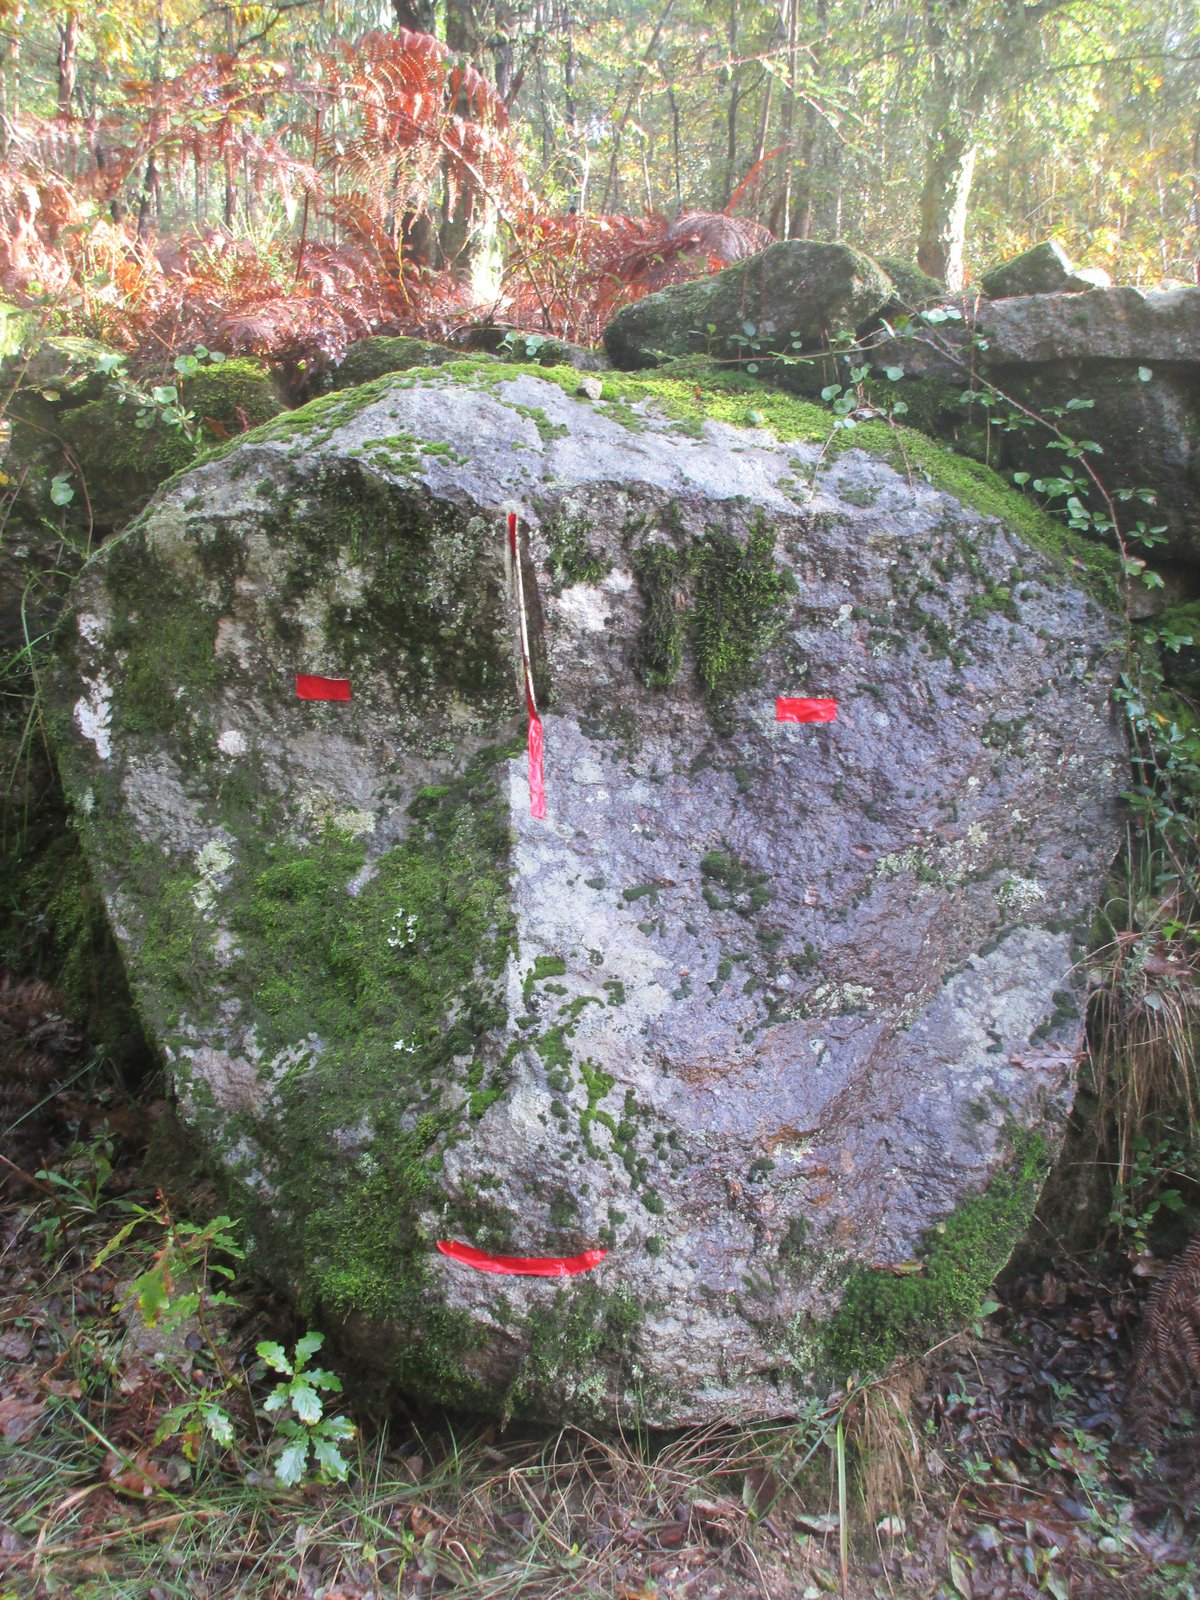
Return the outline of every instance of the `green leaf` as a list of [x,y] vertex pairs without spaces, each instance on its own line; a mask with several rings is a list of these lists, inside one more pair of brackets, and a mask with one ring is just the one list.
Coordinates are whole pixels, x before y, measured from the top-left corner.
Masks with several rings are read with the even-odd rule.
[[841,393],[841,384],[832,384],[825,387],[821,390],[821,399],[828,402]]
[[333,1442],[322,1437],[313,1437],[313,1448],[316,1460],[323,1475],[333,1481],[344,1482],[349,1474],[349,1464]]
[[307,1363],[310,1357],[324,1345],[324,1335],[314,1331],[309,1331],[297,1341],[295,1348],[295,1370],[300,1371]]
[[949,1565],[951,1580],[956,1591],[965,1600],[972,1600],[973,1594],[968,1565],[957,1555],[952,1553],[949,1557]]
[[291,1386],[289,1398],[296,1416],[307,1425],[315,1424],[320,1420],[322,1413],[322,1402],[316,1390],[306,1384],[297,1382]]
[[1145,366],[1139,366],[1137,375],[1140,381],[1144,383],[1151,381],[1153,374],[1152,369]]
[[749,425],[758,426],[765,424],[766,418],[763,412],[756,410],[749,410],[746,415],[746,421]]
[[177,386],[171,385],[156,385],[151,388],[151,398],[156,405],[162,406],[174,404],[179,400]]
[[55,476],[52,480],[50,488],[50,498],[53,504],[60,507],[69,504],[75,497],[75,489],[66,476],[61,474]]
[[110,1255],[120,1248],[131,1233],[135,1229],[145,1220],[144,1215],[138,1215],[120,1229],[104,1245],[90,1263],[89,1271],[95,1272]]
[[884,376],[890,381],[895,382],[901,379],[904,375],[904,368],[896,366],[888,366],[883,368]]
[[275,1471],[278,1482],[287,1487],[293,1486],[302,1479],[309,1452],[309,1444],[307,1438],[301,1438],[288,1445],[280,1454],[276,1461]]
[[1030,481],[1031,473],[1022,471],[1012,473],[1012,480],[1015,485],[1022,486]]
[[748,363],[745,370],[749,374],[756,374],[759,369],[758,365],[755,361],[751,363]]
[[261,1341],[256,1346],[256,1354],[275,1370],[290,1376],[294,1370],[281,1344],[271,1341]]
[[323,1420],[316,1432],[322,1436],[344,1441],[354,1437],[357,1430],[354,1424],[340,1414]]
[[280,1410],[288,1403],[289,1393],[287,1385],[280,1384],[272,1392],[263,1403],[263,1410],[267,1413],[273,1413]]
[[204,1407],[203,1415],[206,1427],[210,1435],[218,1445],[228,1448],[233,1445],[235,1436],[233,1424],[228,1414],[215,1406]]
[[163,1311],[170,1302],[163,1265],[161,1263],[134,1280],[132,1289],[145,1325],[149,1328],[155,1327]]
[[906,402],[898,401],[891,406],[891,415],[896,416],[907,414],[909,408]]
[[313,1368],[305,1371],[304,1379],[307,1384],[315,1388],[328,1390],[341,1393],[342,1385],[340,1378],[334,1373],[322,1368]]
[[757,331],[755,322],[749,321],[744,321],[742,325],[743,330],[747,337],[753,338]]

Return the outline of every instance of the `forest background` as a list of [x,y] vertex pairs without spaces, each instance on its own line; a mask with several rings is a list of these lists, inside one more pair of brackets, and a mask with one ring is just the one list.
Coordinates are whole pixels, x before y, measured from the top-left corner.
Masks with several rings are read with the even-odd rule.
[[199,0],[122,0],[83,9],[67,0],[0,0],[0,286],[82,331],[149,356],[199,343],[298,360],[385,327],[444,335],[481,306],[501,322],[591,342],[617,305],[676,278],[714,269],[777,238],[843,239],[877,256],[907,258],[956,290],[988,265],[1053,232],[1076,256],[1126,282],[1194,281],[1200,244],[1200,12],[1194,0],[758,0],[290,0],[239,6]]

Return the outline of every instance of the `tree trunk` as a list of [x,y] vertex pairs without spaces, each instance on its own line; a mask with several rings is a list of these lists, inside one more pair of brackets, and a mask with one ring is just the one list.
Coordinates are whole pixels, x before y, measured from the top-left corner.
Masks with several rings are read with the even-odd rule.
[[[721,209],[729,205],[737,182],[737,164],[738,160],[737,137],[738,112],[741,95],[741,75],[739,67],[735,63],[738,39],[738,23],[737,0],[731,0],[727,29],[727,42],[730,60],[726,125],[725,173]],[[672,110],[676,120],[676,139],[678,120],[672,96]],[[678,161],[677,157],[677,188],[678,184]]]
[[396,26],[411,31],[433,34],[436,26],[435,7],[435,0],[392,0],[392,4]]
[[927,157],[925,175],[920,203],[920,230],[917,261],[921,269],[943,282],[949,291],[956,292],[962,288],[964,276],[964,253],[967,211],[978,147],[964,129],[944,128],[934,135]]
[[78,65],[79,18],[77,12],[70,10],[59,25],[59,41],[57,55],[57,113],[65,119],[71,115]]

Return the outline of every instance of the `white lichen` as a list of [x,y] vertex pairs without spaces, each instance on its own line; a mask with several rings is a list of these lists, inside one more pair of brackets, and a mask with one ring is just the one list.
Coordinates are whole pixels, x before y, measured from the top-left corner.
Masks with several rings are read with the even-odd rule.
[[83,736],[93,744],[100,760],[108,760],[112,754],[111,731],[112,692],[110,686],[102,679],[88,685],[86,694],[76,701],[73,710],[74,719]]
[[235,858],[225,843],[219,837],[210,840],[196,851],[195,858],[198,880],[191,892],[191,899],[197,910],[206,913],[215,905],[221,877],[233,866]]
[[1036,880],[1022,877],[1012,877],[999,886],[996,893],[997,904],[1006,917],[1020,917],[1030,912],[1046,899],[1046,893]]

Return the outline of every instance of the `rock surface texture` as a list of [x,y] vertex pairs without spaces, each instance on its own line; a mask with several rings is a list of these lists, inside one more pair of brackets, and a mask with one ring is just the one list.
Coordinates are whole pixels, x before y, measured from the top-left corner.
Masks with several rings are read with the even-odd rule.
[[[817,464],[818,447],[716,422],[678,424],[644,404],[590,403],[527,371],[412,373],[305,407],[164,488],[132,530],[99,552],[77,589],[56,690],[62,764],[145,1018],[169,1059],[183,1110],[248,1218],[257,1255],[402,1389],[439,1400],[560,1418],[642,1417],[661,1424],[789,1412],[830,1383],[969,1314],[1020,1232],[1070,1101],[1081,1005],[1071,974],[1119,829],[1125,753],[1108,711],[1118,627],[1063,569],[1004,526],[858,449]],[[547,816],[530,817],[513,591],[503,517],[517,509],[533,666],[545,727]],[[595,1270],[562,1280],[486,1274],[437,1253],[439,1239],[526,1258],[608,1251]],[[836,699],[837,721],[813,726],[775,721],[777,696]],[[298,699],[297,673],[350,680],[349,701]]]

